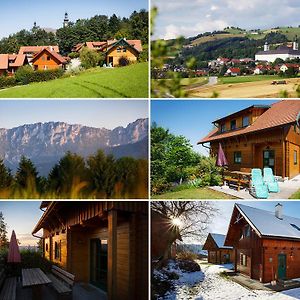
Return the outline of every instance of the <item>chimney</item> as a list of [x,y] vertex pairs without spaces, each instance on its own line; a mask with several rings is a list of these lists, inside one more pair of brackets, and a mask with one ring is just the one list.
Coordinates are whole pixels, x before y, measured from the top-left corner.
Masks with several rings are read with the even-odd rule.
[[275,215],[278,219],[282,220],[283,218],[283,208],[282,204],[278,203],[275,207]]

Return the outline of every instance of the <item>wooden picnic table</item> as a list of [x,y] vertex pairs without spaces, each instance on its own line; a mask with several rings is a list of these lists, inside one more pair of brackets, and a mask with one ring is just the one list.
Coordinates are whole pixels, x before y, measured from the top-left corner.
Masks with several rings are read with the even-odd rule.
[[[240,191],[241,186],[247,185],[245,186],[249,187],[250,185],[251,174],[250,172],[238,171],[230,171],[229,173],[233,175],[235,175],[236,178],[232,178],[231,180],[233,181],[234,180],[237,186],[237,190]],[[227,181],[231,181],[229,180],[227,179]],[[246,176],[246,180],[245,178]]]
[[42,299],[42,289],[43,285],[46,285],[51,283],[51,281],[41,269],[37,268],[33,268],[29,269],[22,269],[22,284],[23,288],[26,288],[31,287],[32,289],[32,299]]

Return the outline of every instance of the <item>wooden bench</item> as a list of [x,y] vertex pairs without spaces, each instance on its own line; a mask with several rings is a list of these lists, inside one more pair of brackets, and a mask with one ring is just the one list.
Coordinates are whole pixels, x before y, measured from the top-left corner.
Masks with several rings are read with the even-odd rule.
[[47,276],[51,279],[53,288],[54,288],[59,295],[65,297],[72,298],[72,290],[74,283],[75,277],[76,276],[56,266],[52,266],[52,272],[51,274],[47,274]]
[[0,273],[0,300],[16,300],[16,295],[17,281],[17,277],[5,278],[5,273],[3,269]]

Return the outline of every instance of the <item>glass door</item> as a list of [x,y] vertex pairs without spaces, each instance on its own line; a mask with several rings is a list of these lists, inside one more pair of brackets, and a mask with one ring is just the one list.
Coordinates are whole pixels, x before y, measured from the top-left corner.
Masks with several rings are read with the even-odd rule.
[[105,291],[107,290],[107,250],[108,252],[107,245],[107,240],[93,239],[90,242],[90,283],[100,288]]
[[274,173],[275,169],[275,151],[273,150],[264,150],[263,153],[263,167],[268,167],[272,169],[273,170],[273,174],[276,174]]

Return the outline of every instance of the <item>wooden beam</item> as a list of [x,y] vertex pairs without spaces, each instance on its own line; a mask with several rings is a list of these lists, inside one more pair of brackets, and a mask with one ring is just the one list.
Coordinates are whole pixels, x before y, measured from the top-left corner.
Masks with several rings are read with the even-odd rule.
[[111,210],[113,211],[109,211],[108,216],[108,300],[118,299],[117,298],[117,211]]

